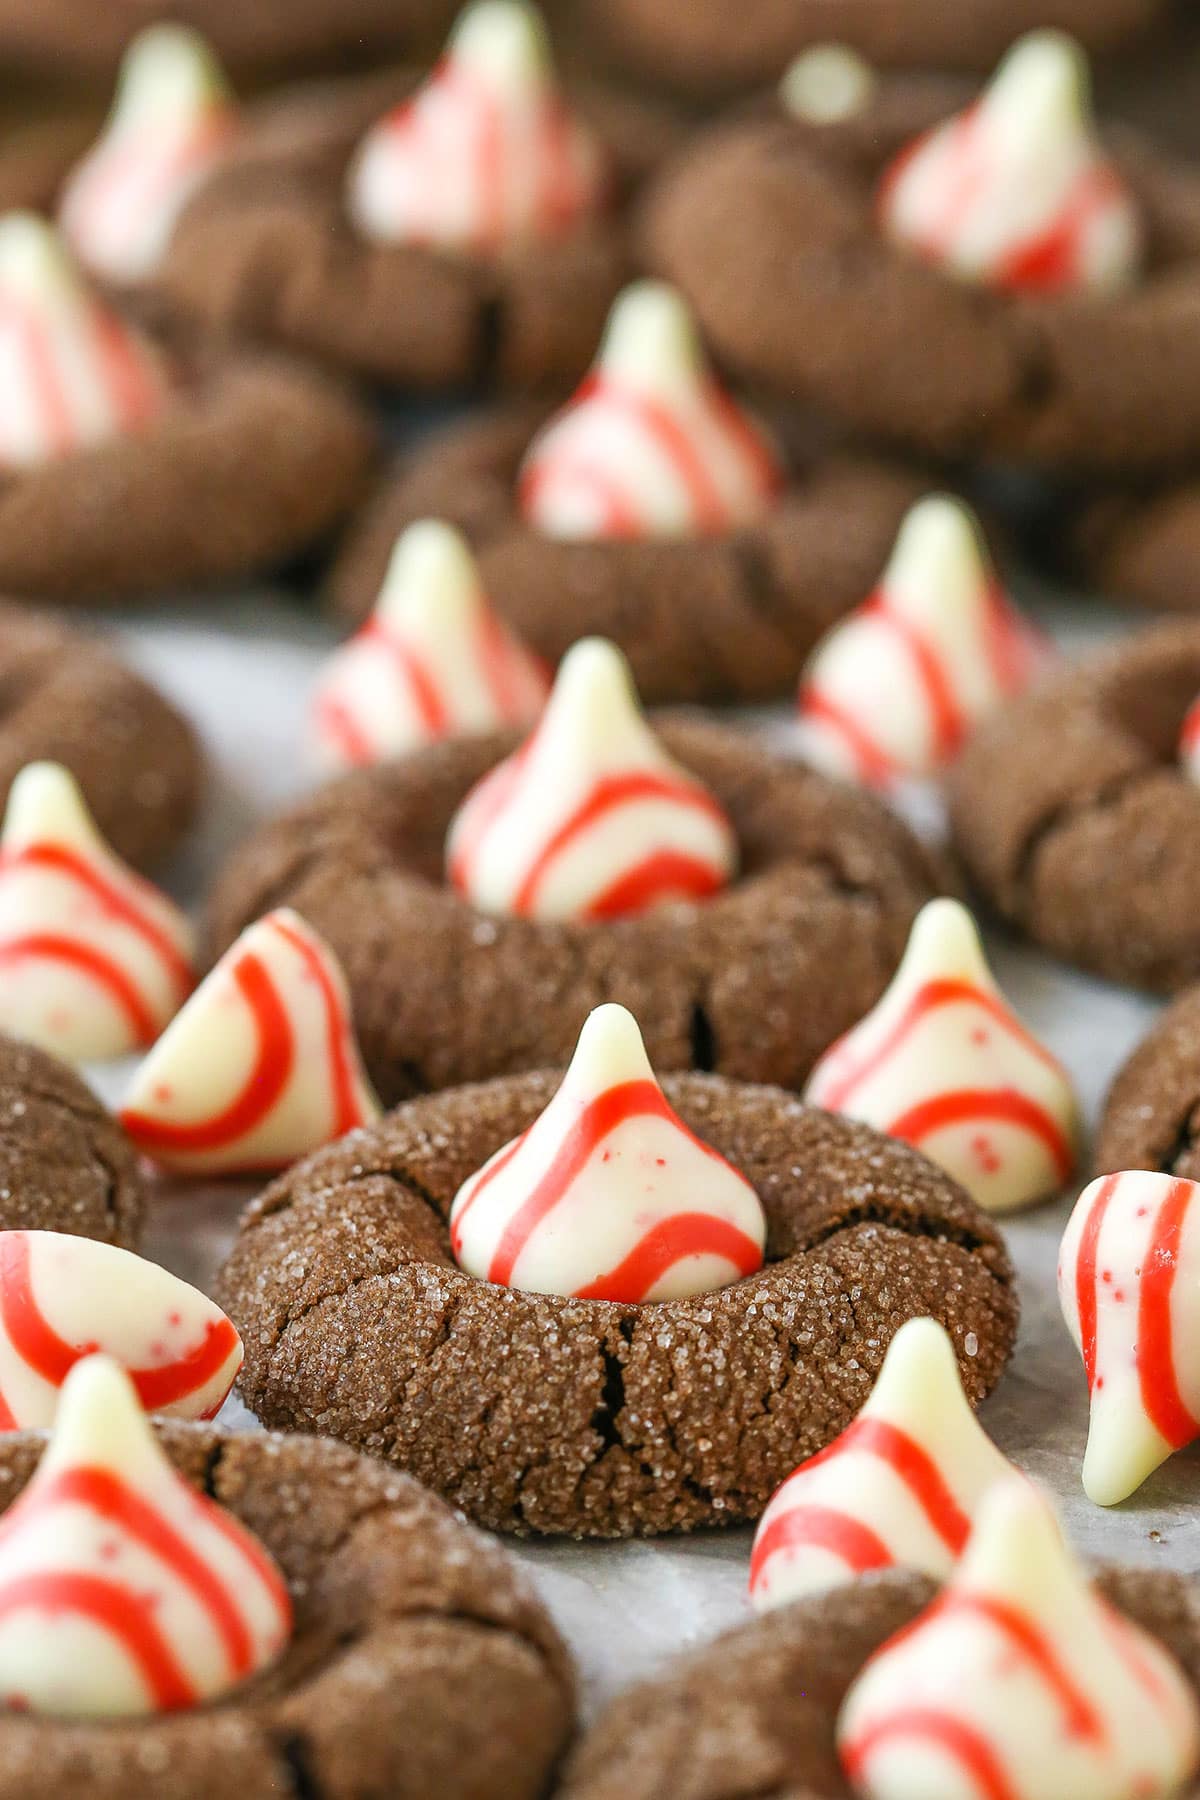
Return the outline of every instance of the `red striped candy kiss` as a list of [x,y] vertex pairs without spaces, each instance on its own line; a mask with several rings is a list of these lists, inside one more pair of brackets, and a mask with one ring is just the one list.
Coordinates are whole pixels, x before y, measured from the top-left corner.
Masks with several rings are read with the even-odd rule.
[[1016,1477],[994,1487],[983,1502],[966,1554],[941,1597],[870,1659],[848,1692],[838,1723],[840,1760],[855,1792],[871,1800],[1164,1800],[1181,1792],[1200,1759],[1200,1714],[1192,1685],[1167,1650],[1097,1596],[1066,1546],[1049,1504],[1030,1483]]
[[0,1521],[0,1707],[67,1717],[112,1718],[188,1709],[227,1693],[274,1663],[290,1637],[293,1610],[283,1577],[268,1553],[237,1519],[182,1480],[160,1449],[128,1376],[106,1355],[93,1355],[76,1364],[66,1379],[51,1440],[31,1481]]
[[500,1150],[458,1190],[451,1213],[451,1244],[460,1266],[483,1281],[530,1291],[630,1303],[671,1299],[716,1290],[760,1269],[767,1227],[755,1189],[728,1163],[687,1128],[671,1108],[652,1071],[636,1021],[625,1008],[611,1004],[595,1009],[584,1026],[570,1067],[551,1103],[523,1135]]
[[708,365],[693,316],[680,295],[666,284],[644,281],[627,288],[614,305],[595,366],[567,407],[534,439],[520,471],[519,502],[524,519],[549,538],[585,540],[683,538],[729,533],[757,522],[770,510],[783,484],[778,454],[765,431],[727,395]]
[[963,1392],[954,1347],[944,1328],[930,1317],[910,1320],[896,1333],[867,1402],[850,1426],[828,1447],[802,1464],[774,1495],[757,1529],[750,1567],[750,1597],[757,1609],[766,1610],[873,1571],[897,1566],[915,1569],[942,1580],[949,1575],[966,1544],[972,1520],[986,1492],[1013,1471],[978,1423]]
[[1179,758],[1185,773],[1194,781],[1200,781],[1200,698],[1190,708],[1185,718],[1179,741]]
[[193,934],[186,918],[164,895],[129,869],[104,842],[72,775],[59,764],[37,762],[23,769],[12,785],[0,835],[0,1028],[71,1060],[113,1058],[147,1046],[168,1023],[192,989]]
[[396,544],[380,596],[368,625],[329,659],[317,691],[313,717],[323,762],[336,770],[369,764],[451,736],[533,725],[550,691],[548,670],[513,634],[488,603],[473,556],[459,531],[429,519],[410,526]]
[[669,901],[699,901],[714,895],[732,879],[738,848],[731,823],[709,792],[667,753],[641,714],[628,665],[618,649],[601,639],[578,642],[564,659],[539,726],[521,749],[496,767],[470,792],[453,819],[447,841],[448,879],[464,898],[484,912],[533,918],[605,920],[640,912]]
[[560,239],[604,208],[610,193],[608,161],[597,139],[567,105],[557,85],[548,35],[537,11],[522,0],[476,0],[459,17],[441,61],[415,96],[386,115],[367,135],[349,172],[347,197],[350,214],[364,235],[383,242],[493,256],[519,241]]
[[1102,1177],[1085,1188],[1072,1214],[1059,1251],[1058,1287],[1064,1317],[1083,1358],[1090,1396],[1090,1428],[1083,1470],[1084,1491],[1098,1504],[1111,1506],[1129,1497],[1172,1453],[1200,1437],[1200,1185],[1162,1173],[1131,1171]]
[[212,1300],[165,1270],[119,1247],[84,1238],[51,1232],[0,1231],[0,1430],[42,1428],[52,1424],[63,1384],[78,1361],[101,1350],[126,1370],[145,1410],[190,1419],[214,1418],[227,1396],[243,1360],[241,1341],[230,1321]]
[[59,228],[82,264],[101,279],[120,285],[144,280],[157,269],[183,206],[220,158],[236,131],[236,109],[218,62],[203,39],[184,26],[163,23],[144,30],[132,42],[122,65],[115,105],[102,135],[66,181],[59,206]]
[[1075,1167],[1080,1126],[1077,1100],[1067,1071],[1020,1023],[994,981],[970,913],[956,901],[941,899],[928,903],[915,922],[900,968],[877,1006],[816,1064],[804,1096],[811,1104],[861,1120],[916,1146],[964,1185],[980,1205],[992,1212],[1008,1211],[1062,1190]]
[[1045,665],[1051,652],[1041,634],[1021,616],[999,586],[974,515],[963,503],[944,495],[932,495],[913,506],[902,525],[891,558],[873,595],[824,637],[808,662],[799,691],[800,744],[808,760],[836,777],[887,790],[911,778],[931,776],[956,757],[975,728],[1006,699],[1022,691]]
[[330,947],[295,912],[280,908],[251,925],[221,959],[141,1065],[118,1116],[135,1146],[163,1165],[189,1172],[224,1174],[273,1171],[377,1118],[380,1108],[362,1066],[353,1027],[344,975]]
[[1014,293],[1062,294],[1120,289],[1136,279],[1144,248],[1141,218],[1133,196],[1100,145],[1090,113],[1090,76],[1084,51],[1063,33],[1040,30],[1020,40],[1000,64],[993,81],[976,103],[916,141],[897,158],[884,177],[878,203],[881,226],[889,235],[925,261],[960,278]]

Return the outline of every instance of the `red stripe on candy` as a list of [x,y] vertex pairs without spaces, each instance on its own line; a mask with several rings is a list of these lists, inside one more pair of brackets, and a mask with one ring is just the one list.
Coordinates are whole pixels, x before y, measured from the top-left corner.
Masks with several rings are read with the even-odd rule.
[[853,1783],[865,1781],[868,1763],[878,1748],[899,1739],[924,1740],[944,1752],[975,1785],[981,1800],[1021,1800],[996,1752],[980,1732],[947,1713],[931,1708],[910,1707],[871,1725],[857,1738],[841,1747],[842,1766]]
[[1179,1449],[1200,1434],[1200,1424],[1187,1408],[1180,1393],[1173,1341],[1171,1305],[1174,1284],[1179,1271],[1179,1253],[1186,1214],[1196,1194],[1192,1183],[1181,1179],[1172,1182],[1157,1215],[1142,1272],[1139,1293],[1137,1364],[1143,1404],[1150,1420],[1172,1448]]
[[1069,1142],[1054,1119],[1033,1101],[1014,1091],[993,1091],[978,1089],[944,1093],[914,1106],[889,1122],[885,1128],[887,1134],[917,1146],[938,1132],[956,1124],[987,1120],[1018,1126],[1042,1142],[1053,1161],[1060,1181],[1068,1181],[1074,1165],[1073,1153]]
[[591,901],[582,914],[585,919],[596,921],[627,916],[646,909],[667,899],[703,899],[719,891],[723,884],[722,874],[711,864],[680,852],[660,851],[648,857],[624,873]]
[[449,727],[448,712],[434,676],[413,648],[390,633],[380,620],[372,618],[362,630],[358,641],[374,644],[387,653],[410,692],[421,724],[432,739],[437,739],[447,734]]
[[30,959],[59,962],[77,970],[103,988],[124,1014],[139,1045],[152,1042],[158,1031],[157,1021],[137,987],[111,958],[85,944],[51,933],[32,933],[0,944],[0,967]]
[[1085,1218],[1081,1234],[1076,1271],[1076,1297],[1081,1347],[1089,1393],[1094,1390],[1097,1370],[1098,1314],[1097,1262],[1099,1241],[1107,1211],[1119,1185],[1119,1175],[1113,1174],[1105,1178],[1097,1191]]
[[[168,934],[148,913],[143,913],[121,889],[78,853],[60,845],[49,843],[33,843],[18,850],[0,853],[0,875],[17,868],[36,867],[62,874],[78,882],[100,908],[141,937],[160,959],[183,999],[193,986],[192,969]],[[153,891],[130,874],[129,881],[150,896]]]
[[758,1244],[738,1227],[709,1213],[683,1213],[662,1219],[650,1229],[618,1265],[583,1288],[575,1290],[575,1297],[631,1303],[641,1301],[672,1266],[688,1257],[706,1255],[719,1256],[736,1268],[739,1277],[749,1276],[762,1266],[762,1253]]
[[112,1636],[133,1660],[159,1711],[180,1710],[194,1705],[198,1698],[191,1681],[153,1617],[148,1603],[119,1583],[83,1573],[39,1571],[0,1584],[0,1618],[28,1608],[52,1614],[69,1612],[89,1620]]
[[871,1528],[847,1513],[831,1507],[802,1505],[780,1513],[756,1539],[751,1561],[750,1586],[752,1593],[762,1583],[767,1565],[777,1553],[802,1547],[826,1550],[837,1557],[855,1574],[892,1567],[895,1560],[889,1546]]
[[334,1137],[340,1137],[363,1121],[357,1102],[355,1073],[350,1052],[349,1025],[337,988],[321,954],[308,938],[284,920],[277,917],[271,921],[275,931],[296,951],[320,989],[326,1022],[326,1045],[334,1092]]

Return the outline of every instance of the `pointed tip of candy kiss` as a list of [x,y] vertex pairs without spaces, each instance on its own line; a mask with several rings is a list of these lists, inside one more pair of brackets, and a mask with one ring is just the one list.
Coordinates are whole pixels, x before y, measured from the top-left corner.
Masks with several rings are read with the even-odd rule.
[[1145,1415],[1135,1378],[1131,1375],[1126,1396],[1116,1378],[1111,1376],[1103,1393],[1092,1395],[1087,1444],[1082,1469],[1082,1485],[1087,1498],[1095,1505],[1112,1508],[1130,1498],[1173,1454],[1173,1448]]
[[573,1088],[584,1084],[591,1090],[605,1089],[630,1080],[657,1080],[646,1050],[640,1027],[632,1012],[622,1005],[609,1002],[595,1008],[588,1016],[580,1032],[564,1082]]
[[871,64],[850,46],[838,42],[814,46],[797,57],[786,71],[780,86],[780,99],[785,109],[794,117],[814,125],[830,125],[855,116],[863,111],[870,102],[877,88],[877,74]]
[[101,1352],[83,1358],[72,1367],[61,1388],[49,1443],[37,1473],[49,1474],[64,1466],[82,1463],[114,1469],[135,1480],[139,1465],[166,1463],[130,1377],[114,1358]]
[[484,599],[477,563],[462,533],[442,520],[424,519],[409,526],[396,541],[375,608],[380,617],[402,623],[416,616],[466,615],[475,610]]
[[1066,1544],[1054,1505],[1047,1494],[1024,1476],[1014,1471],[1011,1477],[996,1482],[983,1498],[967,1548],[953,1582],[962,1590],[1025,1596],[1043,1610],[1051,1604],[1050,1597],[1065,1586],[1084,1587],[1087,1581]]
[[526,0],[473,0],[459,15],[447,43],[447,54],[456,64],[477,71],[486,81],[504,91],[543,85],[553,76],[553,60],[549,34],[540,10]]
[[667,283],[648,279],[632,283],[618,297],[610,312],[597,359],[597,367],[607,376],[631,391],[668,396],[690,393],[708,374],[708,364],[692,310],[677,289]]
[[954,1345],[946,1329],[933,1317],[916,1317],[905,1322],[895,1333],[864,1411],[896,1413],[898,1404],[903,1411],[914,1401],[924,1410],[931,1408],[944,1417],[947,1412],[968,1407]]
[[917,617],[950,609],[978,607],[986,598],[995,578],[978,518],[967,504],[947,494],[930,494],[914,504],[902,521],[882,582],[891,602]]
[[148,26],[133,39],[122,62],[110,123],[123,126],[158,120],[176,126],[196,113],[233,99],[222,65],[206,39],[199,32],[180,23],[162,21]]
[[1014,43],[998,65],[984,98],[988,108],[1011,108],[1024,136],[1046,125],[1087,122],[1091,111],[1091,72],[1088,56],[1078,41],[1062,30],[1050,28],[1031,31]]
[[83,280],[59,232],[47,221],[32,211],[14,210],[0,216],[0,293],[37,302],[55,296],[73,298],[85,292]]
[[951,897],[938,897],[923,906],[914,921],[901,962],[891,985],[900,987],[930,975],[966,979],[992,994],[999,991],[987,959],[976,921],[966,906]]
[[101,846],[110,854],[75,776],[64,766],[51,761],[40,761],[24,765],[11,785],[0,831],[0,839],[7,850],[14,851],[33,843],[51,838],[76,845]]

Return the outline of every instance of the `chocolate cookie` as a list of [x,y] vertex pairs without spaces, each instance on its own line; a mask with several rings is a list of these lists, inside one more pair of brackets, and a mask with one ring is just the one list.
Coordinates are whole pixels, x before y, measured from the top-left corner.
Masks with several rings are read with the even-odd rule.
[[119,854],[142,869],[154,865],[173,850],[198,813],[203,782],[204,756],[192,728],[170,703],[101,644],[54,621],[0,601],[0,806],[13,779],[26,764],[41,760],[60,761],[76,776],[101,832]]
[[736,732],[686,716],[662,720],[661,736],[670,753],[700,778],[734,824],[740,848],[742,876],[714,898],[595,924],[494,917],[475,912],[444,880],[443,849],[449,821],[471,786],[516,745],[511,736],[451,741],[333,782],[257,833],[234,857],[219,882],[209,910],[209,949],[221,952],[256,916],[277,905],[291,905],[334,946],[348,979],[358,1040],[384,1102],[568,1059],[586,1014],[605,999],[618,999],[636,1013],[655,1067],[711,1070],[740,1079],[799,1087],[822,1049],[873,1005],[899,960],[912,919],[938,883],[930,858],[902,823],[871,797],[774,758]]
[[687,147],[655,184],[645,206],[642,239],[649,262],[684,289],[717,351],[737,373],[784,394],[815,400],[857,429],[934,454],[1019,458],[1052,466],[1121,471],[1170,465],[1200,452],[1200,338],[1193,325],[1200,294],[1200,175],[1124,135],[1110,145],[1118,168],[1138,203],[1148,238],[1148,267],[1132,288],[1109,296],[1012,294],[958,281],[888,241],[876,222],[876,194],[883,170],[916,136],[944,120],[970,97],[957,85],[916,77],[883,77],[858,113],[827,127],[800,122],[772,101],[756,116],[723,126]]
[[1117,1074],[1106,1098],[1095,1150],[1095,1166],[1098,1174],[1148,1168],[1200,1181],[1200,987],[1191,987],[1181,993],[1159,1018]]
[[[566,1772],[559,1800],[661,1800],[749,1800],[750,1796],[779,1796],[779,1800],[854,1800],[854,1791],[841,1769],[835,1743],[835,1721],[848,1689],[868,1658],[930,1603],[936,1589],[924,1577],[890,1572],[795,1603],[714,1641],[653,1680],[618,1697],[579,1746]],[[1099,1573],[1098,1584],[1112,1604],[1171,1650],[1193,1684],[1200,1688],[1200,1600],[1192,1583],[1173,1573],[1110,1568]],[[1191,1781],[1178,1800],[1197,1800],[1200,1783]]]
[[1200,874],[1200,787],[1186,777],[1176,753],[1185,712],[1200,691],[1200,624],[1177,623],[1141,634],[1052,676],[981,728],[949,775],[949,798],[955,842],[972,877],[996,908],[1050,952],[1111,978],[1166,992],[1200,976],[1200,921],[1194,901]]
[[135,1249],[144,1214],[145,1190],[135,1157],[117,1124],[74,1070],[41,1050],[0,1033],[0,1230],[47,1230],[89,1237]]
[[517,469],[541,418],[534,410],[512,408],[452,428],[393,467],[349,531],[331,575],[331,596],[337,611],[358,622],[377,597],[395,539],[405,526],[426,515],[449,520],[465,531],[479,555],[488,596],[528,644],[554,663],[581,637],[596,633],[617,642],[629,658],[640,693],[649,701],[764,700],[790,691],[815,640],[844,612],[867,595],[880,572],[904,514],[924,490],[918,476],[866,457],[799,453],[793,460],[789,485],[762,525],[723,539],[569,542],[544,537],[520,518],[516,504]]
[[242,1393],[267,1424],[324,1430],[401,1465],[488,1526],[509,1531],[619,1538],[754,1519],[782,1478],[845,1427],[865,1399],[893,1333],[908,1317],[932,1313],[953,1333],[970,1397],[977,1403],[997,1380],[1012,1346],[1017,1312],[1013,1273],[997,1230],[956,1184],[917,1153],[864,1127],[806,1107],[784,1091],[693,1074],[665,1078],[664,1092],[687,1124],[753,1183],[768,1217],[765,1268],[728,1288],[685,1300],[628,1305],[534,1294],[481,1282],[455,1267],[446,1219],[459,1184],[544,1109],[560,1078],[540,1072],[420,1099],[286,1173],[249,1210],[220,1281],[222,1299],[247,1343]]
[[1112,597],[1171,612],[1190,613],[1200,610],[1200,480],[1096,496],[1078,509],[1066,533],[1068,572],[1084,585]]
[[[295,1635],[280,1664],[213,1705],[145,1718],[70,1721],[8,1712],[0,1723],[0,1796],[48,1800],[76,1791],[103,1800],[215,1800],[220,1794],[365,1796],[385,1793],[394,1800],[480,1800],[540,1800],[570,1735],[574,1711],[573,1680],[566,1652],[546,1613],[500,1548],[462,1524],[417,1484],[326,1440],[226,1434],[207,1427],[159,1425],[160,1436],[179,1472],[245,1522],[273,1555],[287,1580],[295,1615]],[[0,1447],[0,1505],[11,1506],[34,1470],[45,1440],[33,1433],[8,1435]]]

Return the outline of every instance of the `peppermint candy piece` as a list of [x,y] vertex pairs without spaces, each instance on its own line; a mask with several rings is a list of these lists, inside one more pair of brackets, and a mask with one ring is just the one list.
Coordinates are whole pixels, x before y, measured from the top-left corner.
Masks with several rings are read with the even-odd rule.
[[916,1146],[960,1182],[986,1211],[1005,1212],[1062,1190],[1074,1170],[1080,1130],[1079,1108],[1071,1081],[1061,1064],[1031,1035],[1008,1006],[989,969],[971,914],[955,900],[939,899],[928,903],[917,917],[899,970],[875,1009],[819,1059],[804,1093],[808,1103],[860,1120]]
[[684,538],[728,533],[757,522],[771,509],[783,481],[777,453],[765,431],[729,397],[710,370],[691,311],[678,293],[666,284],[644,281],[627,288],[614,305],[595,366],[568,406],[533,439],[520,472],[519,506],[527,522],[549,538],[568,540]]
[[1143,231],[1136,203],[1098,141],[1091,114],[1089,70],[1085,53],[1075,41],[1058,31],[1037,31],[1021,39],[1003,59],[991,83],[976,103],[918,140],[899,157],[884,178],[879,199],[880,224],[893,239],[954,276],[998,289],[1032,293],[1111,292],[1129,286],[1137,277],[1144,255]]
[[23,769],[12,785],[0,835],[0,1028],[72,1061],[122,1056],[152,1043],[190,993],[193,982],[193,934],[188,920],[165,896],[125,865],[103,840],[72,775],[61,764],[37,763]]
[[78,1361],[99,1350],[112,1357],[127,1372],[146,1411],[193,1420],[214,1418],[228,1395],[243,1360],[242,1342],[230,1321],[215,1303],[168,1271],[124,1249],[86,1238],[42,1231],[0,1231],[0,1430],[43,1428],[53,1423],[63,1385]]
[[1184,720],[1179,743],[1179,759],[1185,774],[1193,781],[1200,782],[1200,698],[1190,708]]
[[323,763],[334,770],[367,765],[455,735],[532,725],[540,714],[550,688],[543,664],[518,640],[487,602],[476,563],[462,535],[448,525],[429,519],[410,526],[396,543],[381,593],[368,624],[329,660],[317,690],[313,718]]
[[841,1761],[855,1792],[868,1800],[1125,1800],[1166,1800],[1180,1791],[1200,1760],[1200,1717],[1192,1684],[1163,1646],[1115,1611],[1095,1592],[1067,1548],[1048,1502],[1025,1479],[996,1486],[984,1502],[965,1557],[946,1590],[912,1625],[889,1641],[866,1665],[846,1697],[837,1727]]
[[604,639],[581,640],[564,658],[542,719],[523,747],[496,767],[470,792],[452,821],[446,847],[450,881],[466,899],[483,911],[531,918],[597,920],[621,917],[670,901],[703,899],[728,884],[736,866],[737,844],[730,821],[705,788],[667,754],[641,714],[628,665],[619,651]]
[[0,391],[5,395],[0,414],[0,470],[32,468],[146,427],[163,411],[169,393],[157,354],[86,289],[53,229],[33,214],[12,212],[0,218]]
[[30,1483],[0,1521],[0,1707],[66,1717],[113,1718],[177,1711],[216,1699],[274,1663],[290,1638],[293,1611],[283,1577],[268,1553],[237,1519],[183,1481],[161,1451],[128,1377],[108,1356],[93,1355],[76,1365],[64,1384],[53,1434]]
[[548,36],[538,11],[523,0],[475,0],[459,17],[441,61],[416,96],[393,110],[368,133],[350,170],[347,196],[350,215],[364,235],[377,241],[493,255],[522,240],[561,237],[603,208],[610,190],[607,158],[591,131],[571,113],[557,85]]
[[1200,1435],[1200,1185],[1168,1174],[1134,1171],[1108,1175],[1090,1184],[1080,1197],[1063,1236],[1058,1269],[1059,1297],[1066,1323],[1083,1358],[1090,1396],[1090,1428],[1083,1470],[1084,1490],[1096,1504],[1113,1505],[1127,1498],[1173,1453]]
[[895,1335],[870,1396],[855,1420],[831,1445],[801,1465],[773,1496],[756,1532],[750,1570],[750,1597],[757,1610],[768,1610],[817,1591],[849,1582],[870,1571],[903,1566],[945,1580],[964,1550],[976,1512],[987,1490],[1014,1471],[980,1426],[963,1391],[953,1344],[943,1327],[930,1317],[909,1320]]
[[947,495],[933,495],[915,504],[903,523],[890,560],[874,593],[819,643],[806,666],[799,693],[800,745],[807,760],[830,775],[881,789],[895,788],[909,778],[931,776],[957,755],[973,730],[1004,700],[1022,691],[1050,660],[1049,645],[1001,591],[972,511]]
[[66,182],[59,206],[59,228],[82,264],[100,278],[119,286],[148,279],[161,261],[182,208],[223,154],[236,130],[236,109],[221,68],[201,36],[180,24],[161,23],[141,32],[132,42],[122,65],[115,103],[103,133]]
[[118,1117],[134,1145],[161,1164],[184,1171],[225,1174],[273,1171],[379,1117],[380,1108],[363,1069],[351,1021],[345,977],[331,949],[295,912],[280,908],[249,926],[216,965],[141,1065]]
[[590,1014],[563,1082],[544,1112],[523,1135],[500,1150],[459,1189],[450,1214],[452,1248],[461,1267],[482,1280],[527,1291],[633,1303],[674,1299],[716,1290],[760,1269],[767,1225],[755,1190],[733,1167],[689,1130],[671,1109],[650,1066],[637,1023],[624,1007],[607,1003]]

